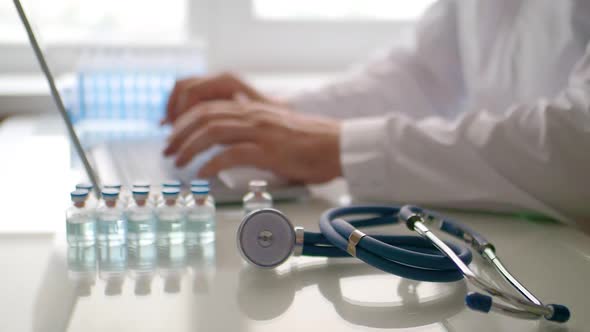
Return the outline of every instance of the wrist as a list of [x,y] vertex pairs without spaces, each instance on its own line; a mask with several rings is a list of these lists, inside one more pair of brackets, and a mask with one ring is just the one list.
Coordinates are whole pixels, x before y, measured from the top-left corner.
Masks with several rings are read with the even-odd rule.
[[337,120],[331,120],[330,126],[327,126],[327,130],[329,133],[328,138],[329,142],[328,145],[329,147],[328,152],[329,154],[326,159],[329,165],[329,176],[330,180],[343,176],[343,172],[341,160],[341,138],[342,126],[341,121]]
[[[306,153],[302,154],[310,156],[302,159],[304,168],[308,169],[308,175],[305,181],[311,183],[323,183],[342,176],[342,169],[340,161],[340,140],[341,122],[338,120],[318,117],[304,116],[311,120],[307,125],[310,140],[304,143],[303,149]],[[313,162],[306,162],[306,158]]]
[[370,199],[379,196],[380,191],[387,190],[385,187],[387,182],[383,180],[388,176],[388,167],[387,150],[388,152],[387,121],[383,118],[358,118],[356,119],[344,120],[341,124],[339,147],[340,151],[340,166],[342,175],[348,183],[351,194],[356,197]]

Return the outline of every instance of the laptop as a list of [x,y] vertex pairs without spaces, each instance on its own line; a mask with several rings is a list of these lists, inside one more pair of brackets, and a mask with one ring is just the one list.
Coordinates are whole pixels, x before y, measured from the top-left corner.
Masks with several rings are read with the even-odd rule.
[[[66,127],[68,135],[76,152],[80,158],[89,181],[93,184],[96,195],[100,197],[101,184],[120,183],[130,188],[134,182],[149,182],[156,188],[163,182],[167,180],[180,180],[186,188],[195,176],[200,167],[212,157],[221,151],[222,147],[214,147],[195,157],[189,165],[181,169],[175,167],[172,159],[163,157],[162,153],[165,143],[165,137],[137,138],[131,138],[105,142],[86,149],[82,145],[71,118],[67,111],[46,58],[20,0],[14,0],[15,7],[24,26],[35,55],[46,78],[53,98],[61,117]],[[265,180],[269,183],[269,190],[275,199],[280,200],[296,199],[307,195],[306,186],[290,184],[269,172],[252,168],[238,168],[221,172],[217,177],[210,179],[211,190],[219,203],[239,203],[247,189],[247,183],[252,179]]]

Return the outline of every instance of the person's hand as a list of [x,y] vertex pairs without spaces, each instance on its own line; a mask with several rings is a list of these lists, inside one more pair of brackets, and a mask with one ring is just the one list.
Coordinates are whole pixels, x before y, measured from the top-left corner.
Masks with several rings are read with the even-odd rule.
[[339,140],[340,136],[340,122],[337,120],[296,113],[272,104],[250,101],[235,101],[229,100],[201,103],[183,114],[176,121],[167,147],[163,153],[169,156],[175,155],[177,166],[182,167],[189,163],[193,157],[216,144],[226,145],[225,149],[203,166],[198,175],[200,177],[210,177],[225,169],[240,166],[251,166],[270,171],[289,180],[307,183],[322,183],[333,179],[341,175]]
[[279,103],[263,95],[250,86],[240,80],[230,73],[225,73],[207,77],[194,77],[178,80],[173,88],[169,97],[166,109],[166,114],[160,123],[174,123],[180,115],[192,107],[200,103],[215,100],[231,100],[237,95],[243,95],[251,100],[277,104]]

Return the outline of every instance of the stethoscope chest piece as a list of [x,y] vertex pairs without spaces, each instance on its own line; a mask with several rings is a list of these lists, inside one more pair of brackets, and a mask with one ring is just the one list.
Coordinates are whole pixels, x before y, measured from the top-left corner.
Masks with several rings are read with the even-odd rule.
[[279,211],[272,209],[261,209],[253,212],[244,217],[239,227],[237,234],[237,244],[239,251],[245,260],[257,266],[265,268],[272,268],[278,266],[291,256],[295,246],[296,234],[292,223]]

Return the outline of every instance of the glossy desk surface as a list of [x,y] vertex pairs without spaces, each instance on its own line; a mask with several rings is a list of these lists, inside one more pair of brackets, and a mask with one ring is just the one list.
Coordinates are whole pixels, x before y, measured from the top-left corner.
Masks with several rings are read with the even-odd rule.
[[[62,130],[50,131],[45,119],[37,126],[32,120],[15,119],[0,126],[0,154],[4,156],[0,176],[0,200],[2,204],[0,229],[0,332],[109,331],[374,331],[387,330],[432,331],[590,331],[590,237],[572,228],[559,224],[477,214],[455,213],[449,214],[488,237],[496,246],[504,262],[525,285],[546,303],[564,303],[572,310],[572,319],[564,325],[535,321],[525,321],[495,314],[483,314],[467,310],[462,302],[468,289],[463,281],[449,284],[419,283],[385,274],[352,259],[292,258],[275,271],[259,271],[246,265],[236,250],[235,235],[241,216],[240,207],[225,207],[218,210],[216,240],[213,245],[190,251],[183,247],[155,249],[150,247],[134,253],[115,246],[109,250],[68,250],[65,244],[64,208],[67,203],[67,193],[75,181],[69,167],[70,151]],[[295,223],[317,231],[317,218],[323,210],[333,206],[344,191],[341,185],[314,188],[314,197],[308,200],[277,205]],[[477,257],[470,266],[480,274],[498,277]],[[409,233],[404,226],[398,225],[380,230],[395,233]]]
[[[0,295],[2,299],[0,331],[338,331],[380,330],[443,331],[590,331],[590,289],[586,286],[590,276],[590,242],[587,236],[563,225],[473,214],[451,214],[486,235],[497,247],[505,262],[526,285],[544,301],[568,304],[573,314],[571,321],[564,325],[535,321],[519,320],[496,314],[483,314],[470,311],[463,306],[463,299],[468,289],[463,281],[444,284],[416,282],[385,274],[352,259],[292,258],[274,271],[262,271],[249,267],[236,251],[235,234],[241,215],[239,208],[221,208],[218,214],[216,240],[214,244],[187,251],[183,246],[157,249],[146,247],[136,253],[117,246],[106,249],[89,248],[81,250],[68,249],[61,231],[54,234],[0,234]],[[316,219],[322,211],[333,204],[316,198],[305,201],[278,205],[295,223],[317,230]],[[497,277],[477,258],[471,266],[480,273]],[[388,232],[408,232],[400,224],[384,230]]]

